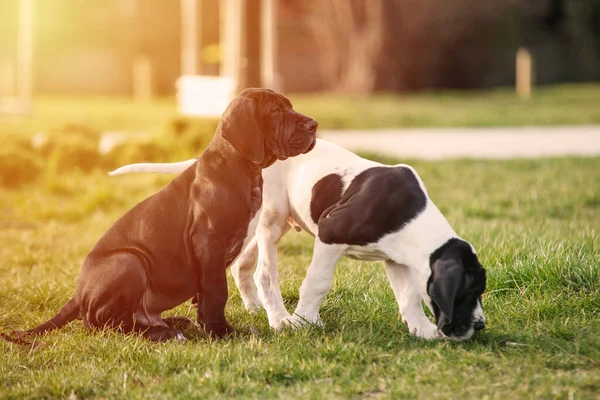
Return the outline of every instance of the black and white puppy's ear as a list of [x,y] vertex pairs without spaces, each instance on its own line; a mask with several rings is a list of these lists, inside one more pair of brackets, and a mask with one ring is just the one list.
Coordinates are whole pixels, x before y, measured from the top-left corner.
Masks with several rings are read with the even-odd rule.
[[430,288],[430,296],[433,301],[440,311],[440,315],[438,319],[438,329],[442,329],[446,325],[451,323],[453,319],[455,299],[462,282],[464,275],[464,268],[460,261],[439,259],[435,261],[432,267],[433,279]]
[[264,140],[264,134],[257,121],[254,103],[252,99],[248,97],[240,96],[231,102],[224,113],[220,122],[222,138],[229,142],[240,155],[246,159],[254,163],[259,165],[263,163],[265,159]]

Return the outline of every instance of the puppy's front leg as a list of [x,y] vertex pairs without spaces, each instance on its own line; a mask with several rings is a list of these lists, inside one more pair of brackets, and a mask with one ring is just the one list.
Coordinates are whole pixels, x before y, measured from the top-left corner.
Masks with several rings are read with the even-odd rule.
[[328,245],[316,238],[314,248],[313,257],[305,278],[301,284],[299,301],[294,315],[290,318],[286,318],[282,323],[296,327],[301,326],[307,323],[313,323],[318,325],[322,325],[319,309],[323,299],[332,287],[335,268],[337,262],[346,250],[346,245]]
[[207,247],[207,252],[212,253],[207,257],[203,257],[201,278],[199,283],[198,322],[204,325],[206,331],[214,338],[220,338],[225,336],[234,332],[234,329],[230,326],[225,317],[225,308],[228,297],[228,292],[225,259],[225,256],[214,251],[215,246]]
[[431,322],[425,314],[422,305],[422,298],[418,290],[416,280],[413,275],[413,271],[407,266],[388,260],[385,264],[387,275],[397,301],[402,319],[408,326],[410,333],[418,337],[426,339],[437,339],[439,336],[436,325]]

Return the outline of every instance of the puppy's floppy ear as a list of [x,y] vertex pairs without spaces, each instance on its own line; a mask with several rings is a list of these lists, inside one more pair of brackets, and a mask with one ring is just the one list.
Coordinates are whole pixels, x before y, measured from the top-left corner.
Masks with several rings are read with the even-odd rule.
[[440,260],[434,262],[432,267],[433,279],[430,288],[430,296],[435,303],[439,308],[441,313],[438,320],[438,328],[441,329],[446,325],[452,322],[454,309],[454,303],[464,275],[464,268],[460,262],[455,260]]
[[256,164],[262,164],[265,158],[264,149],[264,134],[257,123],[254,111],[254,105],[251,98],[240,96],[231,102],[224,113],[220,123],[221,127],[221,136],[234,147],[237,152],[245,158]]

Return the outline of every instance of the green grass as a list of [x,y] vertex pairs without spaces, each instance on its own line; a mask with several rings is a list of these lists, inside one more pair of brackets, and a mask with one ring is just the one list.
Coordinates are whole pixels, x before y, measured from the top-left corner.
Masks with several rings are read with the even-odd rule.
[[176,116],[176,105],[174,99],[161,99],[148,103],[137,103],[129,98],[117,96],[107,97],[81,96],[57,96],[40,96],[34,99],[34,104],[31,115],[21,116],[14,116],[0,115],[0,130],[1,134],[30,135],[39,132],[52,133],[53,130],[60,129],[67,124],[85,126],[98,131],[129,131],[135,133],[148,131],[152,132],[163,127],[165,123]]
[[[232,324],[246,332],[241,337],[212,343],[200,332],[186,331],[192,339],[186,343],[152,344],[136,336],[86,332],[79,321],[43,338],[46,345],[32,350],[0,341],[0,398],[102,397],[107,398],[367,398],[576,398],[598,398],[600,381],[600,158],[517,161],[452,161],[411,163],[418,169],[432,197],[459,234],[473,243],[488,271],[488,287],[483,301],[489,327],[468,343],[426,342],[410,336],[397,314],[397,308],[381,264],[344,260],[338,264],[333,288],[321,307],[326,326],[276,334],[269,330],[265,313],[252,315],[244,311],[237,290],[231,285],[227,314]],[[30,327],[52,316],[72,295],[82,259],[103,232],[129,207],[164,185],[168,178],[156,176],[107,177],[97,170],[89,174],[74,171],[15,190],[0,189],[0,277],[0,331]],[[290,311],[298,300],[298,289],[311,255],[311,239],[305,235],[292,232],[285,238],[279,250],[282,293]],[[193,309],[185,303],[169,314],[193,316]],[[258,335],[249,334],[249,325],[258,329]]]
[[[485,91],[449,92],[398,95],[386,94],[355,98],[329,94],[307,94],[289,95],[296,109],[309,115],[319,121],[321,129],[358,129],[412,127],[463,127],[600,124],[600,84],[572,84],[537,88],[531,100],[523,101],[517,98],[513,90],[508,88]],[[67,124],[82,125],[98,131],[160,132],[176,119],[176,105],[174,99],[162,99],[146,104],[140,104],[123,97],[95,97],[41,96],[35,100],[34,115],[29,117],[14,117],[0,116],[0,135],[12,134],[20,136],[29,136],[37,132],[46,132],[61,129]]]
[[321,128],[330,129],[364,129],[410,127],[475,127],[520,126],[575,125],[600,123],[600,85],[564,85],[558,86],[542,87],[536,90],[531,99],[526,101],[518,99],[512,89],[498,89],[486,91],[463,91],[419,94],[413,95],[381,95],[365,98],[354,98],[331,95],[305,95],[293,96],[292,100],[297,109],[317,119]]

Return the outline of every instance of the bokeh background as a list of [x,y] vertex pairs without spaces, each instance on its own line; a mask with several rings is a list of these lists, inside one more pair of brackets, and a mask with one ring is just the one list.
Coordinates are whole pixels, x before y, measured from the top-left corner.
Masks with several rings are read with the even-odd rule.
[[407,128],[587,125],[600,123],[600,0],[350,0],[107,0],[99,3],[74,0],[3,0],[0,6],[0,134],[6,142],[0,153],[0,182],[7,187],[18,187],[43,175],[70,170],[105,170],[126,163],[144,161],[166,161],[198,155],[211,139],[221,113],[232,98],[245,87],[268,87],[289,95],[298,110],[318,119],[322,131],[342,129],[402,129]]
[[[469,89],[513,85],[515,78],[515,53],[519,47],[527,47],[536,59],[535,73],[537,84],[596,80],[600,78],[600,3],[596,0],[454,0],[441,2],[434,0],[278,0],[272,12],[277,25],[274,33],[277,37],[276,59],[279,89],[286,92],[327,91],[364,94],[379,91],[408,92],[448,88]],[[131,95],[133,90],[132,66],[139,57],[147,57],[151,65],[153,93],[159,96],[173,95],[176,81],[181,74],[182,22],[185,18],[185,1],[143,0],[108,0],[101,2],[85,2],[74,0],[37,1],[33,0],[34,82],[36,93]],[[259,0],[230,1],[198,0],[195,9],[197,36],[197,72],[206,75],[219,75],[221,26],[225,20],[223,11],[229,5],[244,8],[240,34],[246,43],[240,49],[243,59],[240,83],[241,87],[260,86],[261,15],[267,3]],[[0,16],[0,60],[4,74],[16,73],[19,0],[3,0]],[[3,87],[5,96],[10,88]]]

